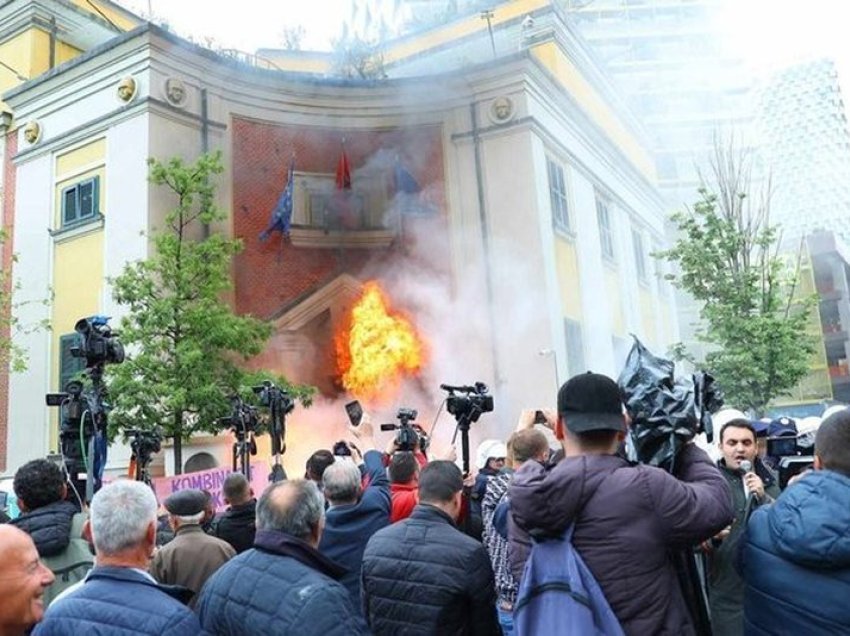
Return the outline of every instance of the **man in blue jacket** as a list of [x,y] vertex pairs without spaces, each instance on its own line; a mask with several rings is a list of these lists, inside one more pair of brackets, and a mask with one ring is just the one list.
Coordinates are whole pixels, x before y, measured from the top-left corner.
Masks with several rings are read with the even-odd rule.
[[324,524],[324,501],[314,482],[307,480],[292,480],[272,484],[264,492],[257,506],[257,529],[254,548],[240,554],[221,567],[204,586],[196,607],[204,629],[218,636],[254,636],[268,634],[321,634],[325,636],[355,636],[369,633],[363,618],[355,608],[346,589],[338,581],[343,572],[342,568],[317,551]]
[[754,511],[747,528],[740,563],[741,572],[746,584],[744,607],[745,633],[755,635],[782,634],[830,635],[850,633],[850,488],[850,410],[844,410],[825,419],[817,432],[815,443],[814,471],[804,475],[788,487],[775,503]]
[[[365,412],[358,427],[349,427],[363,451],[365,476],[354,463],[345,458],[340,458],[325,470],[323,477],[324,493],[328,503],[325,526],[319,546],[319,552],[345,568],[346,572],[340,581],[348,590],[355,605],[360,606],[360,574],[364,551],[369,540],[377,531],[389,525],[391,505],[390,485],[383,462],[382,454],[375,449],[372,424]],[[361,487],[364,480],[367,487]]]
[[93,498],[89,522],[96,553],[96,565],[79,587],[57,599],[49,608],[34,634],[41,636],[58,636],[97,633],[114,635],[147,634],[154,636],[192,636],[202,633],[198,620],[184,603],[192,594],[184,588],[160,585],[146,572],[155,544],[157,502],[152,490],[141,482],[122,480],[103,487]]

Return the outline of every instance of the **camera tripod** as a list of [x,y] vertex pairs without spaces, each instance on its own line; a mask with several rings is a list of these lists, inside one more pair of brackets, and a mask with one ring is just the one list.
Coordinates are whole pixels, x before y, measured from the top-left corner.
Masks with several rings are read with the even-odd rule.
[[253,431],[249,431],[243,427],[242,429],[235,429],[236,440],[233,444],[232,449],[232,468],[233,472],[241,472],[250,483],[251,477],[250,455],[256,454],[256,444]]
[[91,381],[91,387],[84,389],[81,382],[74,381],[76,391],[72,389],[72,383],[68,383],[68,393],[63,403],[63,418],[60,431],[60,443],[66,472],[71,485],[78,497],[84,496],[85,503],[91,503],[94,494],[100,489],[103,471],[106,463],[107,445],[106,433],[107,425],[107,417],[103,401],[107,391],[103,382],[103,364],[97,364],[85,370]]
[[269,425],[269,432],[271,440],[272,470],[268,480],[273,483],[286,480],[287,476],[282,463],[282,456],[286,449],[285,437],[286,429],[285,423],[286,419],[287,407],[291,410],[291,402],[280,388],[269,383],[265,387],[265,400],[268,407],[270,416]]

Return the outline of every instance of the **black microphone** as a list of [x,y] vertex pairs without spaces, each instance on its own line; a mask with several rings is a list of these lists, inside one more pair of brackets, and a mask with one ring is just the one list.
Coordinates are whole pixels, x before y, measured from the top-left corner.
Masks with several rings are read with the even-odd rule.
[[445,384],[441,384],[440,389],[445,391],[454,392],[473,393],[477,393],[478,391],[476,386],[454,386]]

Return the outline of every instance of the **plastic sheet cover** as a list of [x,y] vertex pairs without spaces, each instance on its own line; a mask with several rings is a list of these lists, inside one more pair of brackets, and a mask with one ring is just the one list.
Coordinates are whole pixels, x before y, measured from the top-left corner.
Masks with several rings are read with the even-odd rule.
[[711,414],[723,406],[722,396],[712,377],[705,372],[674,378],[674,363],[651,353],[634,335],[634,342],[618,380],[626,409],[631,420],[626,448],[629,460],[660,467],[670,472],[675,472],[675,458],[682,446],[701,432],[705,432],[710,443],[712,436]]

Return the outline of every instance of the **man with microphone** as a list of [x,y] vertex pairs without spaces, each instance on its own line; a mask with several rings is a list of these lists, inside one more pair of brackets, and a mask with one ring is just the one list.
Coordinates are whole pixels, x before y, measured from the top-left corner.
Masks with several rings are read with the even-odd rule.
[[738,551],[738,544],[745,528],[749,515],[756,507],[772,502],[780,493],[777,478],[758,456],[756,430],[747,419],[733,419],[721,427],[719,434],[719,446],[722,456],[717,465],[729,484],[735,516],[732,524],[712,539],[705,547],[708,553],[709,599],[713,632],[725,636],[738,636],[743,634],[743,614],[744,584],[735,567]]

